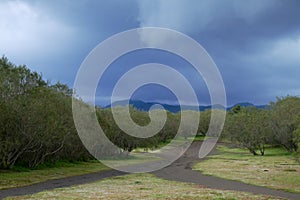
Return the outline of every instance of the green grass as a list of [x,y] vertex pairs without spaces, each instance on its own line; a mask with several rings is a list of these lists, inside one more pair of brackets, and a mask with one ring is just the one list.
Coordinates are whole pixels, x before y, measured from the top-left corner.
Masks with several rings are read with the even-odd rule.
[[40,182],[53,179],[57,179],[72,176],[97,172],[108,169],[107,167],[97,161],[81,162],[76,162],[72,163],[68,162],[64,162],[60,161],[62,162],[52,163],[53,164],[48,163],[40,166],[35,170],[31,170],[27,168],[20,167],[16,167],[12,170],[0,170],[0,189],[4,189],[8,188],[19,187],[29,185]]
[[132,152],[127,158],[111,159],[104,159],[103,161],[111,167],[116,168],[118,168],[124,166],[134,165],[142,163],[145,163],[155,161],[162,159],[150,153],[143,153],[138,151],[136,152]]
[[94,183],[85,184],[66,188],[62,188],[49,191],[46,191],[31,195],[16,197],[11,197],[6,199],[16,199],[14,200],[23,199],[105,199],[109,200],[114,199],[153,199],[203,199],[213,199],[232,200],[237,199],[258,200],[277,199],[269,196],[255,195],[248,193],[231,191],[227,191],[204,188],[204,187],[198,185],[164,180],[150,174],[144,173],[146,174],[134,174],[105,179]]
[[222,178],[234,180],[256,185],[293,192],[300,193],[300,164],[296,162],[292,154],[280,148],[267,148],[265,156],[254,156],[247,151],[249,150],[238,148],[229,148],[225,146],[218,146],[219,154],[211,156],[208,159],[196,164],[193,168],[202,172],[203,174],[216,176]]

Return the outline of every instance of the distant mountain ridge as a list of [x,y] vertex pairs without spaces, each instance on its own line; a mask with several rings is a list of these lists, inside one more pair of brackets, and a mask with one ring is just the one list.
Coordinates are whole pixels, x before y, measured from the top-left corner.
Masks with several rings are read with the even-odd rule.
[[[225,108],[221,105],[213,105],[215,106],[209,105],[206,106],[202,105],[198,106],[200,107],[188,105],[182,105],[180,108],[180,105],[172,105],[163,103],[153,102],[146,102],[139,100],[129,100],[129,105],[131,105],[138,110],[143,111],[149,111],[149,110],[153,105],[158,104],[162,106],[168,111],[174,113],[176,113],[182,110],[195,110],[204,111],[213,107],[216,109],[223,109]],[[255,105],[251,103],[247,102],[241,102],[243,103],[238,103],[232,106],[227,107],[226,110],[229,110],[238,105],[242,107],[255,107],[261,109],[268,109],[268,105]],[[112,104],[106,106],[103,108],[108,108],[118,106],[124,106],[128,105],[128,100],[124,100],[122,101],[117,101]]]

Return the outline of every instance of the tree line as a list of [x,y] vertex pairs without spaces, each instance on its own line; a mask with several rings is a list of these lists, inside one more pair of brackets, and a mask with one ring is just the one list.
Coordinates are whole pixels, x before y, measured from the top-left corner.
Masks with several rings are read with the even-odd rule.
[[[0,168],[7,169],[19,165],[34,168],[40,164],[47,162],[54,162],[59,160],[74,161],[85,161],[93,158],[83,145],[77,133],[72,116],[72,90],[66,85],[60,83],[52,84],[43,80],[42,75],[31,71],[25,66],[16,66],[3,56],[0,60]],[[271,103],[269,109],[244,108],[240,106],[236,106],[228,112],[222,137],[249,149],[250,153],[264,155],[265,147],[269,145],[281,145],[288,151],[298,151],[298,146],[300,139],[300,97],[286,97],[277,100],[275,103]],[[167,112],[167,120],[162,130],[154,136],[144,139],[131,136],[123,132],[115,123],[111,110],[96,107],[96,113],[99,123],[107,136],[112,142],[121,148],[119,156],[126,156],[136,148],[152,149],[157,147],[163,143],[167,143],[176,136],[181,119],[181,113],[175,113]],[[130,107],[130,113],[133,120],[142,127],[150,122],[149,114]],[[200,119],[197,135],[205,135],[208,130],[210,119],[210,109],[200,113]],[[99,147],[102,156],[108,156],[114,153],[103,147]],[[183,135],[185,139],[190,136],[189,127],[185,125]],[[191,116],[195,116],[195,111],[181,111]],[[120,107],[120,112],[124,109]]]

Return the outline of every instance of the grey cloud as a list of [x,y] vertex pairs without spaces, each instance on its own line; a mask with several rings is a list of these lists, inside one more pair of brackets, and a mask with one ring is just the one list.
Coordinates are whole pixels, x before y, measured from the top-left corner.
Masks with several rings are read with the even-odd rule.
[[[23,19],[23,26],[31,29],[23,29],[30,40],[18,41],[8,37],[24,32],[20,29],[4,37],[5,31],[0,32],[0,53],[5,54],[14,62],[18,64],[26,64],[33,69],[43,73],[46,78],[54,81],[59,80],[72,86],[78,67],[88,53],[98,44],[105,39],[114,34],[128,29],[145,26],[159,26],[176,29],[192,37],[204,47],[215,61],[221,72],[227,89],[229,104],[244,101],[250,101],[254,103],[267,103],[276,96],[281,96],[286,94],[299,95],[300,53],[300,1],[294,0],[283,1],[279,0],[259,0],[245,1],[235,0],[219,1],[205,0],[201,1],[195,0],[160,0],[98,1],[94,0],[90,1],[80,0],[76,1],[60,0],[51,1],[25,0],[23,1],[4,1],[0,3],[17,2],[28,5],[35,12],[41,13],[44,17],[32,21]],[[139,54],[126,60],[120,59],[123,65],[129,69],[132,64],[140,64],[153,61],[174,66],[188,76],[199,92],[199,96],[206,96],[205,87],[200,77],[194,77],[192,71],[184,69],[185,64],[167,56],[163,56],[159,51],[148,56]],[[107,72],[106,84],[99,92],[105,96],[109,95],[114,81],[126,70],[117,68]],[[13,27],[14,19],[2,14],[8,11],[7,7],[0,8],[0,20],[7,24]],[[167,98],[163,90],[158,89],[155,98]],[[147,93],[140,92],[141,96],[152,98]]]

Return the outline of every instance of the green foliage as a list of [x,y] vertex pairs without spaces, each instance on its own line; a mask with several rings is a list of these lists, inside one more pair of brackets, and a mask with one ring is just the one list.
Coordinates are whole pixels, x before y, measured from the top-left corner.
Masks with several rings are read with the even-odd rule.
[[73,160],[82,159],[90,156],[84,148],[79,139],[72,118],[71,96],[70,89],[65,85],[58,83],[50,87],[37,72],[32,72],[24,66],[17,67],[11,63],[4,56],[0,60],[0,155],[0,168],[11,168],[17,163],[27,167],[34,168],[38,165],[46,161],[54,161],[62,159]]
[[268,142],[270,135],[270,131],[268,111],[264,110],[259,110],[253,107],[249,108],[243,108],[239,107],[239,109],[233,109],[229,114],[227,119],[225,128],[227,136],[230,140],[238,143],[249,150],[253,155],[258,155],[257,151],[259,151],[261,155],[264,155],[265,147]]
[[245,108],[238,106],[235,107],[228,113],[225,125],[225,138],[237,143],[244,147],[248,148],[250,152],[256,155],[259,150],[262,156],[264,153],[266,145],[274,145],[272,146],[280,145],[290,152],[297,152],[300,139],[300,98],[289,96],[282,98],[278,98],[276,103],[272,102],[269,110],[256,109],[255,107]]
[[277,102],[272,104],[271,118],[272,130],[274,134],[273,142],[281,145],[289,151],[292,152],[296,152],[298,149],[298,144],[300,141],[300,98],[288,96],[284,98],[278,98]]
[[[137,148],[143,148],[145,149],[158,147],[162,142],[166,144],[176,135],[177,131],[179,125],[178,116],[174,114],[167,112],[167,120],[164,126],[160,132],[155,135],[151,137],[145,138],[140,138],[129,135],[119,128],[115,122],[112,114],[111,109],[100,109],[98,108],[96,112],[99,122],[104,132],[109,139],[116,145],[123,150],[120,154],[120,156],[125,155],[127,156],[130,152]],[[139,111],[134,108],[130,105],[129,110],[132,118],[134,122],[141,126],[145,126],[150,123],[150,119],[148,113],[146,112]],[[121,116],[127,112],[125,107],[117,107],[119,108],[114,108],[116,113]],[[153,111],[156,112],[162,112],[160,111]],[[159,117],[159,113],[155,113],[158,115]]]
[[206,110],[200,113],[200,119],[198,129],[198,134],[201,135],[206,135],[208,131],[210,122],[211,114],[211,110]]

